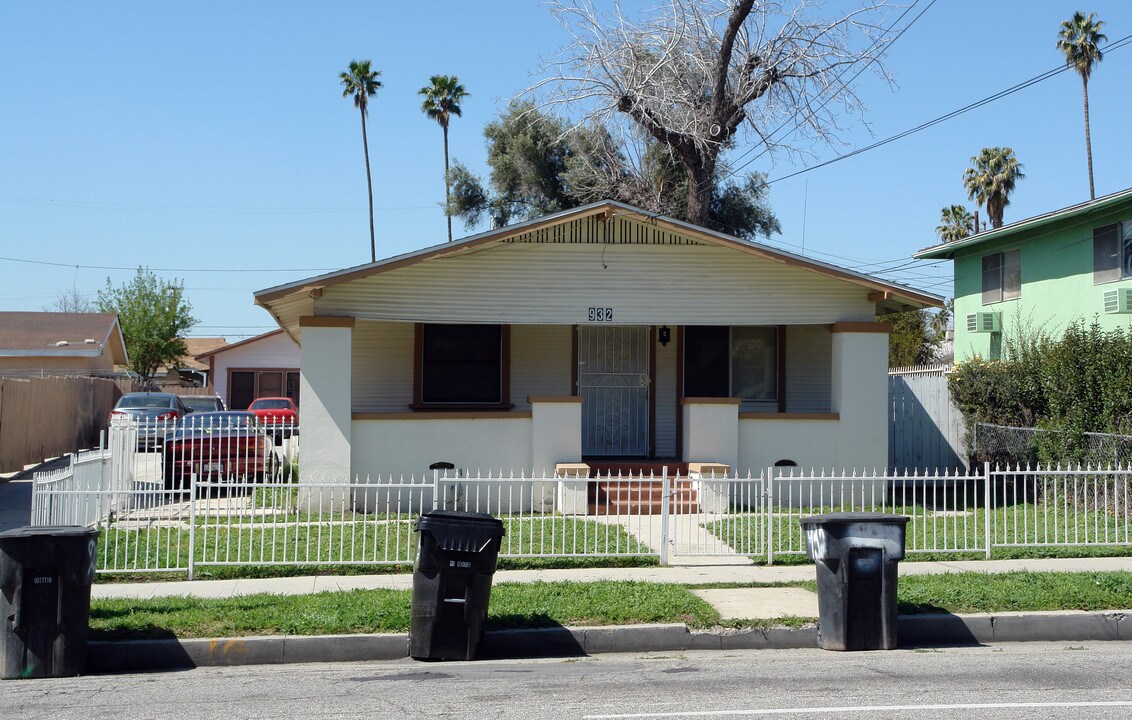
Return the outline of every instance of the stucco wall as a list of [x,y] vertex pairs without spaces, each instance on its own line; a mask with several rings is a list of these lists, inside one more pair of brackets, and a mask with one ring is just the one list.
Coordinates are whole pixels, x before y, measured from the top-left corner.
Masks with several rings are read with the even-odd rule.
[[743,476],[749,472],[756,476],[762,471],[780,461],[792,461],[805,470],[840,467],[840,434],[841,422],[837,419],[792,419],[788,420],[758,419],[739,419],[739,458],[737,467]]
[[79,372],[102,371],[114,371],[112,357],[108,354],[104,353],[97,356],[89,357],[78,356],[58,357],[28,356],[0,357],[0,370],[13,371],[32,371],[43,370],[57,373],[72,370]]
[[[1090,323],[1096,319],[1103,329],[1132,328],[1132,314],[1104,314],[1102,297],[1107,290],[1132,286],[1132,279],[1100,284],[1093,284],[1093,228],[1119,221],[1132,221],[1132,209],[1108,212],[1088,218],[1051,224],[1033,232],[1021,233],[997,242],[989,242],[957,256],[954,262],[955,292],[955,358],[960,361],[973,356],[994,357],[1002,341],[1017,338],[1020,333],[1042,330],[1057,338],[1074,319]],[[1021,296],[984,305],[982,301],[982,258],[988,254],[1020,249],[1021,279]],[[999,312],[1003,330],[1001,339],[989,333],[967,333],[966,315],[978,312]]]
[[475,471],[501,470],[530,473],[532,461],[531,422],[530,416],[511,419],[480,418],[472,419],[429,419],[425,414],[415,414],[402,419],[358,420],[353,421],[350,463],[356,476],[431,477],[427,469],[435,462],[452,462],[457,469]]

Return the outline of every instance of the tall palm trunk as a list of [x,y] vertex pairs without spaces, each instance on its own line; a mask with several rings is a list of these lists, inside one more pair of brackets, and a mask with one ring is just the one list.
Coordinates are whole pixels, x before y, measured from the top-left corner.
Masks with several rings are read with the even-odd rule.
[[453,238],[452,233],[452,218],[449,213],[450,201],[449,160],[448,128],[447,124],[442,124],[444,147],[444,163],[445,171],[444,175],[445,183],[445,197],[446,201],[445,208],[445,212],[447,223],[448,241],[452,242]]
[[361,108],[361,116],[363,139],[363,143],[367,181],[369,212],[369,223],[371,239],[371,262],[376,262],[373,202],[371,173],[366,125],[366,116],[365,107]]
[[1085,132],[1087,159],[1090,191],[1090,200],[1095,199],[1095,195],[1093,173],[1093,163],[1092,159],[1088,93],[1087,86],[1087,79],[1082,76],[1083,84],[1084,112],[1085,126]]

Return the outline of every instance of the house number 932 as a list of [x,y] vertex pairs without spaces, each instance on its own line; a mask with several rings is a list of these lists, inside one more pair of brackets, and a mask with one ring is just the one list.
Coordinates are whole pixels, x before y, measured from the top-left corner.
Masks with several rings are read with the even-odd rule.
[[588,322],[613,322],[613,308],[609,307],[588,307]]

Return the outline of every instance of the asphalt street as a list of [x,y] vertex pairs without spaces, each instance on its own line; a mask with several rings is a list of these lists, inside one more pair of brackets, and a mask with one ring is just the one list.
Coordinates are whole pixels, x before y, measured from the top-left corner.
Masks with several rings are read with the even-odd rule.
[[794,650],[615,654],[565,659],[425,663],[409,660],[381,662],[199,668],[172,672],[3,682],[0,694],[0,716],[26,719],[85,720],[271,718],[275,720],[316,720],[320,718],[464,718],[616,720],[675,718],[834,718],[850,720],[959,720],[1069,720],[1129,718],[1132,714],[1132,642],[1034,643],[857,653]]

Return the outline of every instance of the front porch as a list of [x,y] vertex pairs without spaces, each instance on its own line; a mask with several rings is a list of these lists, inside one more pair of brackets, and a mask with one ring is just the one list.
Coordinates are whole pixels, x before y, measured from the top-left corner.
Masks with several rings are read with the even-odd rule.
[[734,475],[758,474],[771,465],[811,468],[883,468],[887,460],[886,387],[887,327],[872,322],[779,328],[768,399],[687,396],[689,350],[682,325],[662,342],[661,326],[642,326],[646,346],[637,353],[645,365],[626,372],[607,368],[601,381],[586,380],[597,355],[578,348],[579,329],[572,326],[507,326],[501,404],[467,409],[421,405],[419,324],[365,321],[348,318],[317,317],[304,319],[303,367],[304,427],[307,435],[301,460],[304,477],[424,477],[433,464],[448,463],[458,472],[488,470],[527,476],[553,474],[556,467],[598,457],[607,471],[628,460],[670,458],[681,465],[680,474],[693,462],[724,466]]

